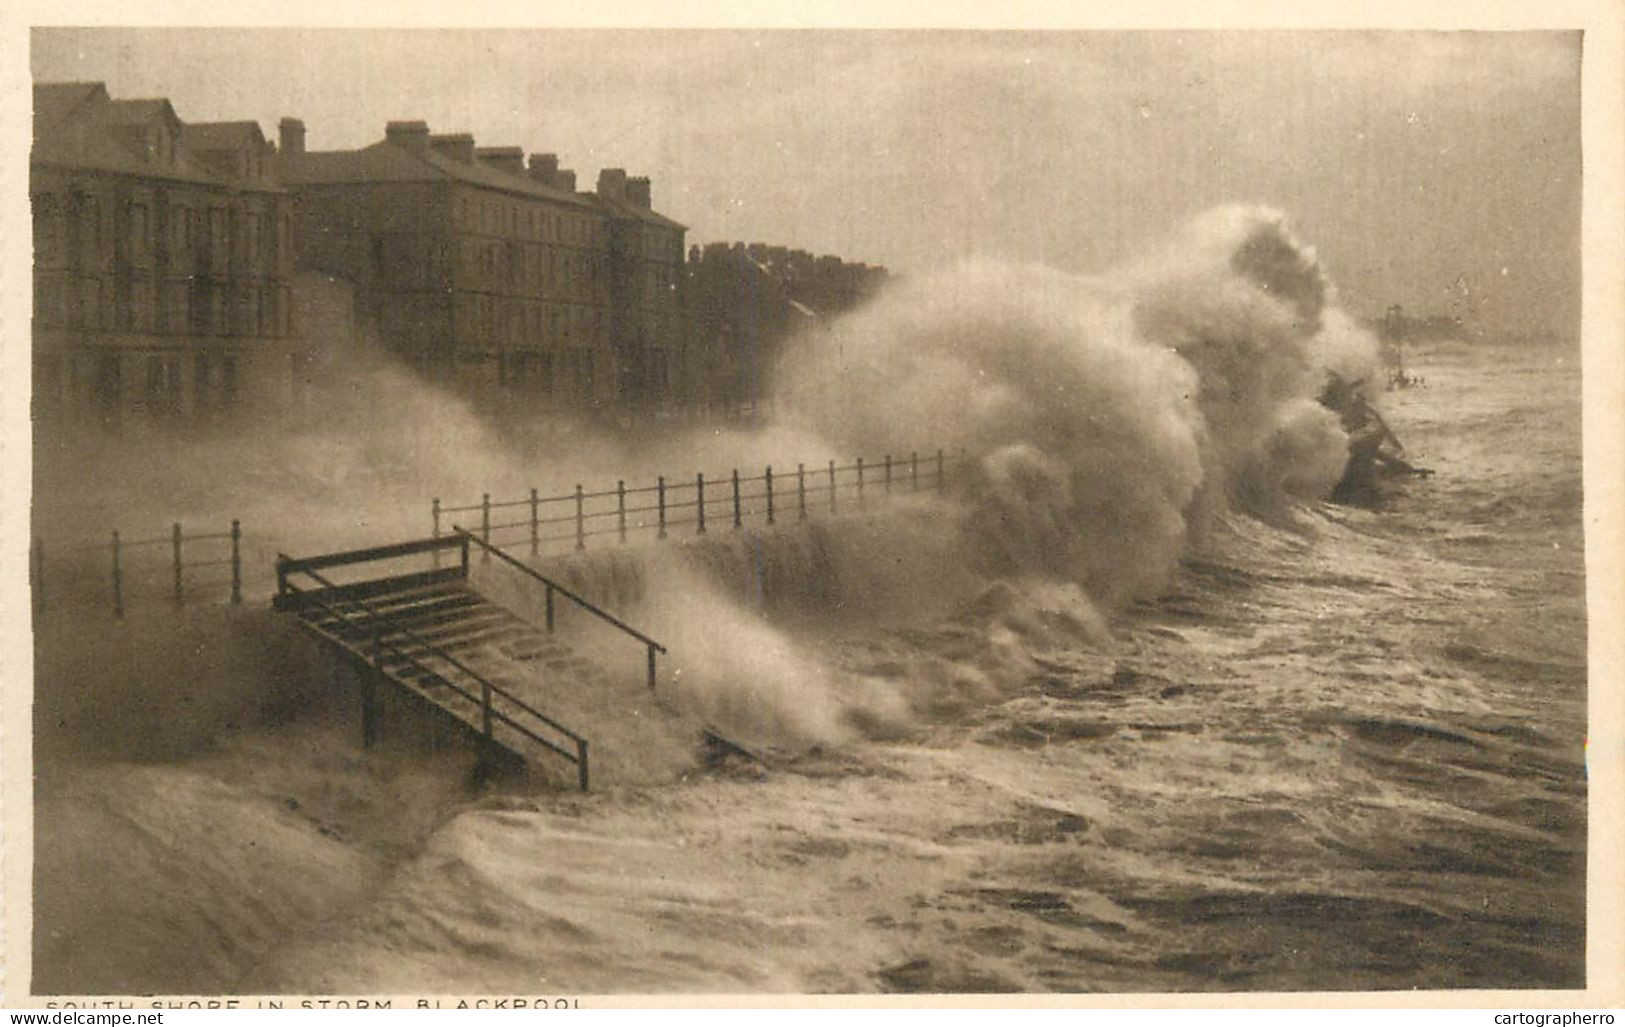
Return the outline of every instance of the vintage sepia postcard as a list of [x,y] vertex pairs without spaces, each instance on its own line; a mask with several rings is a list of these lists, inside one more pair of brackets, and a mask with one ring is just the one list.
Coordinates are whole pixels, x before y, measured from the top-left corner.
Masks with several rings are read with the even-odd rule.
[[1608,6],[1286,20],[1203,6],[1099,24],[1046,6],[996,23],[803,16],[560,19],[514,8],[455,15],[205,12],[23,10],[7,21],[5,237],[5,1004],[63,1008],[587,1006],[988,1000],[1053,1003],[1592,1006],[1619,1004],[1621,403],[1619,27]]

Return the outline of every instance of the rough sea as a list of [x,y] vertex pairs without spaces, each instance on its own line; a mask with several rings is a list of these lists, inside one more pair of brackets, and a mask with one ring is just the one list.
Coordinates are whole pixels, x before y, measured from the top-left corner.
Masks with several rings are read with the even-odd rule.
[[860,625],[811,633],[829,663],[880,682],[933,666],[976,665],[980,681],[928,704],[904,727],[783,752],[765,768],[738,758],[648,785],[608,783],[592,793],[463,788],[460,768],[385,750],[363,753],[332,712],[256,708],[225,715],[204,739],[45,766],[38,793],[36,991],[550,995],[667,992],[1340,990],[1580,986],[1585,976],[1586,670],[1578,347],[1435,343],[1410,354],[1423,386],[1386,393],[1383,408],[1414,462],[1435,470],[1374,510],[1304,502],[1279,519],[1224,513],[1182,559],[1169,588],[1110,617],[1105,638],[1085,644],[1015,590],[992,590],[924,626]]
[[[1140,263],[1099,277],[983,262],[899,281],[863,309],[788,344],[772,422],[752,430],[679,425],[640,443],[549,429],[527,439],[397,370],[344,379],[323,422],[181,446],[36,447],[35,513],[53,606],[36,619],[36,992],[543,996],[679,992],[1121,992],[1581,987],[1585,972],[1587,665],[1578,343],[1437,342],[1407,347],[1414,387],[1373,394],[1413,463],[1432,470],[1367,507],[1327,503],[1349,449],[1342,422],[1315,399],[1330,377],[1381,382],[1378,348],[1277,212],[1237,207],[1212,210]],[[652,698],[635,652],[563,630],[575,652],[525,672],[528,698],[593,740],[593,789],[471,780],[464,755],[360,745],[356,709],[316,644],[266,602],[272,557],[422,536],[428,496],[522,495],[526,485],[672,473],[870,454],[906,438],[958,454],[952,481],[841,515],[592,548],[544,567],[670,647]],[[170,604],[162,556],[127,567],[128,616],[111,618],[95,547],[75,571],[70,538],[238,517],[246,529],[247,604]],[[524,614],[528,600],[493,562],[476,568],[473,585]],[[700,748],[701,721],[750,753]]]

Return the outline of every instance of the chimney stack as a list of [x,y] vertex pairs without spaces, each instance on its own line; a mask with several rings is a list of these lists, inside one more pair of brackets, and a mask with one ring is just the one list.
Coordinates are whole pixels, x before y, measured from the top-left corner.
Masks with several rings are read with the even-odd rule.
[[626,179],[625,194],[627,201],[648,210],[652,205],[651,196],[651,183],[649,177],[633,177]]
[[533,154],[529,156],[528,165],[530,177],[541,185],[554,186],[558,173],[558,158],[556,154]]
[[292,156],[304,155],[305,150],[306,127],[302,120],[290,117],[283,117],[279,123],[279,149],[282,154]]
[[504,147],[480,147],[475,150],[475,154],[481,161],[495,169],[511,175],[523,176],[525,171],[523,150],[515,145]]
[[564,192],[575,193],[577,184],[576,173],[572,170],[561,170],[554,177],[554,186]]
[[386,140],[413,153],[420,154],[428,152],[430,144],[430,136],[428,127],[425,121],[389,121],[386,126]]
[[600,171],[596,191],[599,196],[614,201],[625,201],[627,180],[625,170],[620,168],[605,168]]
[[443,156],[467,164],[473,164],[475,159],[475,144],[472,135],[467,133],[430,135],[429,141],[434,151]]

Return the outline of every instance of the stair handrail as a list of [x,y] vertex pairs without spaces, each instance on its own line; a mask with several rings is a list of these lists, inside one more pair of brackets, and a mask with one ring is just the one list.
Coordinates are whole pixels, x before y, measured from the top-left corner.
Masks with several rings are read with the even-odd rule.
[[590,612],[646,645],[652,647],[662,654],[669,652],[665,646],[557,582],[463,528],[453,524],[453,532],[459,535],[569,599]]
[[647,649],[647,685],[651,692],[655,691],[657,674],[656,655],[669,652],[665,646],[562,585],[454,523],[452,527],[455,537],[477,546],[544,585],[547,589],[546,625],[549,632],[554,631],[552,593],[558,592],[584,609],[640,642]]
[[[582,737],[545,714],[532,708],[500,686],[490,682],[482,675],[462,662],[438,645],[426,639],[404,626],[395,626],[394,631],[408,639],[483,685],[489,686],[493,693],[510,701],[575,741],[584,741]],[[354,598],[344,597],[344,601],[368,613],[376,631],[378,616],[377,611]],[[307,569],[302,569],[298,572],[306,574],[328,589],[338,588],[334,584],[315,572]],[[384,642],[380,637],[380,644],[384,644],[423,667],[410,652],[393,643]],[[304,594],[331,609],[330,605],[317,594],[305,590]]]
[[[491,681],[435,644],[403,626],[396,626],[395,632],[416,644],[421,650],[442,660],[471,678],[481,686],[483,694],[478,697],[449,679],[441,678],[454,692],[479,705],[486,718],[483,734],[491,739],[490,719],[499,720],[546,748],[576,763],[581,790],[588,790],[588,740]],[[385,640],[379,628],[379,612],[355,598],[341,596],[336,584],[308,567],[294,566],[292,572],[308,576],[351,607],[366,614],[376,646],[386,648],[420,670],[435,673],[416,654],[394,642]],[[492,705],[489,696],[499,696],[574,742],[577,750],[574,754],[538,735]],[[355,624],[357,620],[338,608],[317,592],[300,588],[283,578],[282,587],[336,615],[346,623]],[[280,553],[278,561],[295,562]]]

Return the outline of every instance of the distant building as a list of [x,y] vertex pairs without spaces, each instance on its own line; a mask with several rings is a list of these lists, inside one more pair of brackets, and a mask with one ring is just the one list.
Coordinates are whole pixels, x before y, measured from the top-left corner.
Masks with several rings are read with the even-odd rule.
[[687,390],[697,407],[714,412],[753,410],[768,394],[794,387],[794,383],[774,383],[769,380],[784,348],[799,330],[820,330],[834,317],[853,309],[871,296],[889,277],[884,268],[777,246],[740,242],[691,247],[686,270]]
[[435,135],[420,121],[390,121],[380,142],[356,150],[308,152],[303,122],[282,120],[279,171],[299,200],[294,236],[300,265],[354,282],[365,333],[434,379],[455,383],[520,404],[560,405],[614,412],[671,404],[683,339],[680,288],[685,228],[652,210],[650,182],[611,168],[601,172],[596,193],[576,192],[574,172],[561,170],[553,154],[526,154],[518,147],[478,147],[467,134]]
[[112,100],[102,83],[36,84],[30,178],[34,247],[33,395],[35,420],[42,430],[91,425],[117,430],[208,422],[230,416],[241,408],[285,402],[296,389],[303,348],[293,336],[291,202],[276,180],[273,150],[253,122],[184,124],[165,99]]

